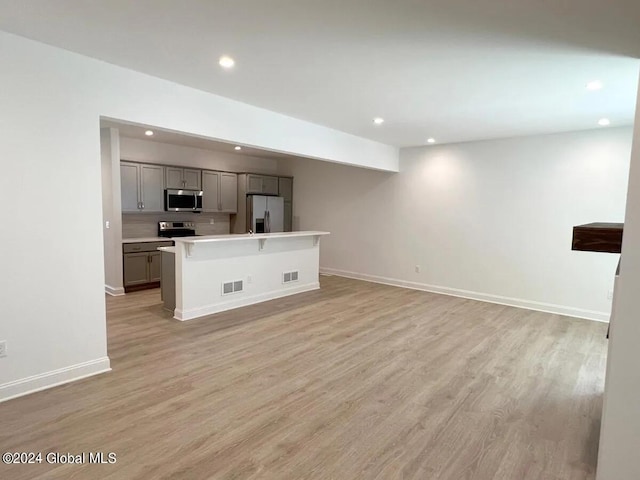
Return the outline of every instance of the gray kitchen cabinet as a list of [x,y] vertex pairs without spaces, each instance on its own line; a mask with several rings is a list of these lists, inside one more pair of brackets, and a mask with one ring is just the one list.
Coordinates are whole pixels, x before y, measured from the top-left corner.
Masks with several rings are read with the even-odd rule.
[[202,186],[203,196],[202,200],[203,212],[216,212],[220,211],[220,172],[206,171],[202,171]]
[[124,254],[123,261],[124,287],[129,287],[148,283],[149,279],[148,272],[149,254],[145,252],[140,253],[132,253]]
[[237,213],[237,175],[232,173],[224,172],[206,171],[202,172],[203,212],[212,212]]
[[122,213],[155,213],[164,211],[164,166],[129,162],[121,162],[120,168],[121,174],[121,191]]
[[285,202],[292,202],[293,198],[293,178],[289,177],[278,177],[278,195],[283,197]]
[[292,222],[293,218],[292,211],[292,202],[285,201],[284,204],[284,209],[283,230],[286,232],[291,232],[292,230]]
[[149,213],[156,212],[164,212],[164,167],[156,165],[140,164],[141,193],[142,211]]
[[268,195],[278,195],[278,177],[267,176],[263,176],[263,194]]
[[166,167],[166,180],[165,184],[167,189],[180,189],[184,187],[183,178],[183,169],[175,167]]
[[157,251],[149,254],[149,282],[159,282],[161,279],[161,251]]
[[278,195],[278,177],[269,176],[252,174],[247,174],[246,189],[247,189],[246,194]]
[[156,249],[162,246],[173,246],[173,241],[162,241],[160,242],[151,242],[129,243],[123,244],[123,280],[125,291],[129,291],[147,288],[154,288],[158,287],[162,277],[161,266],[161,252]]
[[232,173],[222,172],[220,176],[220,197],[221,211],[231,213],[237,213],[237,200],[238,182],[237,175]]
[[166,188],[171,189],[179,189],[200,190],[202,189],[201,170],[176,167],[166,167]]
[[278,195],[284,198],[284,226],[283,224],[284,231],[292,231],[292,227],[293,217],[292,213],[293,189],[293,178],[289,177],[278,177]]
[[140,198],[139,191],[140,187],[139,168],[139,164],[136,164],[121,162],[120,166],[121,180],[121,207],[123,213],[128,213],[139,212],[140,208]]

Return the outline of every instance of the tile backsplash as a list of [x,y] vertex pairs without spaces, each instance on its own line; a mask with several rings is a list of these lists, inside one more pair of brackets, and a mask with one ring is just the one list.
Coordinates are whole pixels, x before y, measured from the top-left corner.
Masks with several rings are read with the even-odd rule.
[[203,213],[199,214],[183,213],[169,213],[147,214],[122,214],[122,238],[132,238],[153,237],[158,235],[158,222],[163,221],[189,221],[196,223],[196,233],[200,235],[230,234],[230,215],[219,213]]

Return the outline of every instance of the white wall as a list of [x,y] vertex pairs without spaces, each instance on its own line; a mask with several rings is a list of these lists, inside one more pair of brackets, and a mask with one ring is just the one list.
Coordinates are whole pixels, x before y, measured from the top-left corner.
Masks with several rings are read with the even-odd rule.
[[120,172],[119,168],[120,158],[119,133],[117,129],[111,128],[100,128],[102,191],[104,259],[105,277],[105,291],[112,295],[124,295],[123,280],[122,247],[121,248],[122,230],[120,184]]
[[640,443],[640,325],[638,302],[638,294],[640,290],[640,209],[640,102],[636,109],[636,119],[630,170],[620,273],[615,298],[615,314],[612,320],[607,363],[607,368],[597,474],[597,480],[623,480],[640,478],[640,458],[638,454]]
[[[20,209],[6,207],[0,214],[0,224],[12,226],[11,231],[0,235],[0,249],[3,253],[3,273],[0,282],[1,306],[0,339],[8,341],[8,357],[0,359],[0,399],[103,370],[108,368],[105,316],[100,145],[99,124],[100,116],[272,150],[342,162],[354,162],[374,168],[394,170],[398,165],[397,149],[108,64],[0,31],[0,157],[2,161],[0,191],[5,204],[19,203]],[[35,223],[18,212],[43,212],[48,207]]]
[[[571,251],[572,226],[593,221],[623,221],[632,132],[628,127],[543,136],[408,149],[401,150],[400,174],[391,174],[303,160],[281,162],[281,171],[295,176],[294,215],[300,229],[314,229],[331,231],[321,247],[321,265],[325,271],[493,301],[607,321],[610,304],[607,295],[612,286],[618,255]],[[421,273],[415,273],[415,265],[420,265]]]
[[238,154],[234,154],[178,145],[169,144],[125,137],[121,137],[120,144],[121,158],[127,160],[198,168],[236,172],[277,173],[278,165],[278,160],[274,158],[261,158]]

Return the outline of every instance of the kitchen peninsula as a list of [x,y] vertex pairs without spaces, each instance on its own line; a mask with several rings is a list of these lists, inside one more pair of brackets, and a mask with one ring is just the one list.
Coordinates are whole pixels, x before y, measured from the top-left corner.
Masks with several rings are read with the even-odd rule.
[[240,307],[319,288],[319,237],[330,234],[321,230],[257,234],[218,235],[197,237],[174,238],[175,246],[158,248],[162,251],[162,294],[166,309],[173,310],[175,319],[188,320]]

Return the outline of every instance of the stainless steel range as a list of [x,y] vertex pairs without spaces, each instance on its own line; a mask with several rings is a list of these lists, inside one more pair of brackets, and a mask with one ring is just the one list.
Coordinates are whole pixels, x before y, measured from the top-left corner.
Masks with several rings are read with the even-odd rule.
[[179,237],[196,236],[196,228],[194,222],[170,222],[162,221],[158,223],[158,236],[164,238]]

